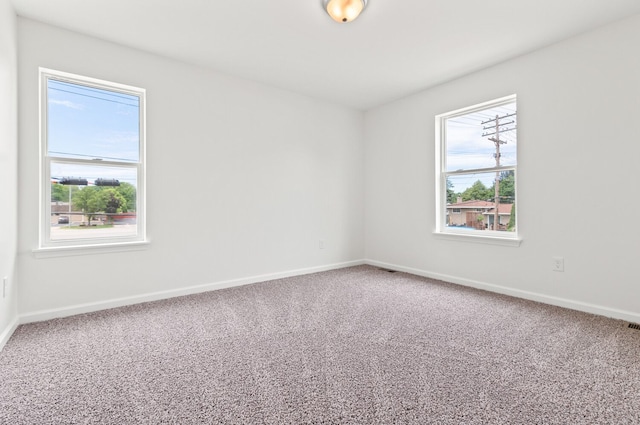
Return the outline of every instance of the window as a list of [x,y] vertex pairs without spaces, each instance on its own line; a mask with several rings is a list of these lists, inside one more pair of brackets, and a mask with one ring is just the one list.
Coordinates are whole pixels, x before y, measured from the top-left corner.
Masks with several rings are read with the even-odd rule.
[[436,116],[437,160],[437,214],[436,233],[491,237],[492,238],[517,239],[516,200],[517,156],[517,118],[516,95],[503,98]]
[[145,241],[144,189],[145,90],[137,88],[40,68],[41,93],[41,207],[40,248],[81,247]]

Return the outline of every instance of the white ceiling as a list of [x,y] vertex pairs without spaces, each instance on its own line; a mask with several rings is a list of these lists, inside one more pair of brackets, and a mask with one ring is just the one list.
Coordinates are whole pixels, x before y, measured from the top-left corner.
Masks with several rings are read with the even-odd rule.
[[322,9],[320,0],[12,0],[18,15],[151,52],[314,97],[365,110],[591,29],[640,12],[640,0],[369,0],[368,6],[358,20],[348,24],[335,24]]

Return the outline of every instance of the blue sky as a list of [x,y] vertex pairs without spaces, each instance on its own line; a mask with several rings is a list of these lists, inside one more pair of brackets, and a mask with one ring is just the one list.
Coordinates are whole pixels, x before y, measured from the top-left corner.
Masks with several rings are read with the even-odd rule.
[[[98,161],[119,161],[135,163],[139,160],[139,98],[132,95],[50,79],[48,79],[48,151],[50,156],[84,159]],[[82,177],[92,181],[98,178],[114,178],[136,184],[135,170],[124,167],[61,164],[52,162],[51,177]]]
[[[494,155],[496,151],[495,144],[488,139],[494,135],[483,137],[483,133],[494,133],[494,128],[484,128],[495,126],[495,122],[483,124],[481,123],[494,119],[496,115],[500,117],[516,112],[516,102],[451,118],[446,121],[447,141],[446,146],[447,158],[446,171],[452,171],[493,167],[497,164]],[[480,179],[488,188],[492,185],[495,178],[495,173],[481,173],[459,176],[451,176],[449,180],[454,183],[454,192],[461,192]],[[516,165],[516,152],[517,144],[516,131],[501,132],[500,139],[508,142],[500,145],[501,157],[500,165]],[[501,121],[506,122],[515,121],[500,128],[504,129],[517,127],[517,118],[513,116]]]

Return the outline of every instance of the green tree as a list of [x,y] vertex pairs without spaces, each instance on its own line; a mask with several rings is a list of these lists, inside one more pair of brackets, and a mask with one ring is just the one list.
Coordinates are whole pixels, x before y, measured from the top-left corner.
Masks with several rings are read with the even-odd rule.
[[[500,172],[499,176],[500,180],[499,194],[500,198],[500,203],[506,204],[515,202],[515,175],[513,170]],[[488,190],[491,194],[491,199],[495,198],[495,182]]]
[[508,232],[509,231],[515,231],[516,223],[516,207],[515,203],[514,203],[511,210],[510,217],[507,227]]
[[476,200],[486,200],[494,198],[494,193],[489,189],[478,179],[473,185],[465,190],[461,195],[463,201]]
[[72,203],[74,209],[83,211],[85,215],[87,215],[89,225],[91,224],[91,220],[96,213],[105,211],[106,204],[106,200],[101,194],[101,188],[92,186],[87,186],[76,192],[72,195]]
[[70,186],[63,185],[59,184],[52,184],[51,189],[51,202],[68,202]]
[[121,212],[132,212],[136,211],[136,189],[134,185],[125,182],[121,182],[119,186],[115,187],[115,190],[124,198],[126,202],[121,206]]
[[100,190],[100,196],[104,204],[104,212],[111,214],[122,212],[123,207],[126,207],[127,200],[115,189],[111,188]]
[[447,199],[447,203],[456,203],[458,194],[454,192],[453,188],[454,186],[452,182],[447,178],[446,183]]
[[499,187],[500,203],[511,203],[515,202],[515,175],[513,169],[508,171],[504,171],[500,173],[500,183]]

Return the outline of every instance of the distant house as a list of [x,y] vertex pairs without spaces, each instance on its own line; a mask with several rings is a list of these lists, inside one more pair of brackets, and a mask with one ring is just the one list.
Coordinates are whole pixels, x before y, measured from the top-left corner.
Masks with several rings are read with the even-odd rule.
[[[452,204],[448,204],[446,214],[448,226],[459,227],[466,227],[478,229],[494,229],[495,203],[489,201],[475,200],[463,201],[459,197],[457,202]],[[513,204],[508,204],[499,204],[499,226],[497,230],[505,230],[509,222]]]
[[[85,219],[85,214],[79,211],[70,211],[69,202],[51,201],[51,224],[61,224],[59,223],[77,224],[83,222]],[[61,221],[59,217],[67,217],[69,221]],[[98,217],[96,215],[96,220]]]
[[69,212],[69,203],[65,202],[58,202],[54,201],[52,202],[51,203],[51,212],[54,213],[65,213]]

